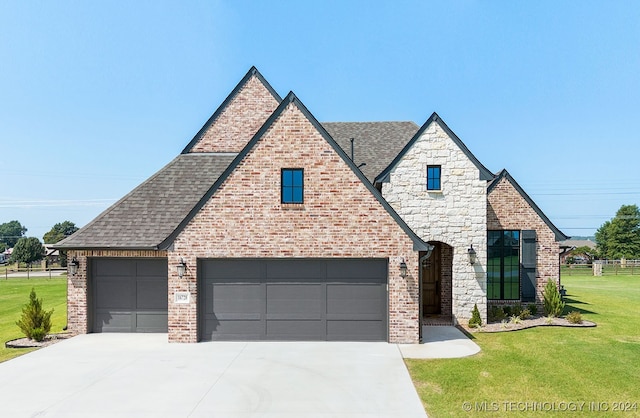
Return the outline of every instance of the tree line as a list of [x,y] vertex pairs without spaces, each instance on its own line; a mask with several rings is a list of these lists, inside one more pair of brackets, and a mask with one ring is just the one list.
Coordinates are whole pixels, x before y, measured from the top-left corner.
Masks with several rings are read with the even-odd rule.
[[[39,239],[35,237],[26,237],[27,228],[22,225],[19,221],[15,220],[0,224],[0,252],[4,252],[9,248],[13,248],[9,262],[26,263],[30,263],[42,259],[45,255],[45,248]],[[51,230],[44,234],[43,238],[45,244],[54,244],[71,235],[79,229],[72,221],[64,221],[53,226]],[[66,255],[61,252],[60,256],[61,264],[66,266]]]

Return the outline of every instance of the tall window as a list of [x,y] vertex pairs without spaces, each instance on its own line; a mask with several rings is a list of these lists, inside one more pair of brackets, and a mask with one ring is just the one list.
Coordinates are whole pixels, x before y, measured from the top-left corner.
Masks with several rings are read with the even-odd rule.
[[520,231],[512,230],[501,230],[499,231],[488,231],[488,244],[487,248],[488,252],[487,267],[487,298],[496,300],[520,300]]
[[303,172],[304,174],[303,168],[296,168],[294,169],[286,168],[281,169],[281,203],[303,203],[304,189]]
[[427,190],[441,190],[441,165],[428,165],[427,168]]

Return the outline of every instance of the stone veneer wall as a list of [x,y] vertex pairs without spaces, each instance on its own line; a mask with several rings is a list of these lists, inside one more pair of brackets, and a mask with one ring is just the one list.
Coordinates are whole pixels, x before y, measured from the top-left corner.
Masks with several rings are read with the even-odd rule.
[[[487,182],[479,179],[479,170],[438,124],[434,122],[423,133],[403,157],[391,173],[389,182],[382,185],[382,194],[411,228],[425,241],[440,241],[453,247],[452,270],[452,279],[453,315],[459,321],[469,318],[476,303],[482,315],[486,319],[486,194]],[[441,165],[442,183],[440,192],[426,191],[427,165]],[[479,262],[471,266],[468,259],[468,248],[472,244],[477,254]]]
[[147,257],[160,258],[167,257],[167,251],[137,250],[69,250],[67,255],[69,261],[75,257],[79,262],[78,270],[75,276],[68,275],[67,302],[67,323],[68,331],[73,334],[84,334],[88,332],[88,314],[87,310],[88,306],[87,281],[90,280],[90,273],[88,269],[90,258],[115,258],[119,257],[124,258],[136,258]]
[[226,107],[193,147],[190,152],[240,152],[277,107],[279,103],[262,83],[258,77],[253,75],[237,93],[235,97],[228,103]]
[[[413,242],[375,197],[296,106],[293,102],[284,111],[200,211],[177,237],[168,257],[170,266],[177,264],[182,256],[191,268],[188,275],[179,280],[174,269],[169,268],[169,340],[176,342],[197,342],[197,260],[207,258],[241,257],[254,258],[270,257],[333,258],[389,258],[388,294],[389,300],[389,341],[396,343],[417,343],[419,338],[418,253],[413,250]],[[281,168],[304,168],[304,203],[297,205],[281,204],[280,187]],[[191,303],[176,305],[171,296],[175,291],[190,291]],[[407,279],[400,277],[399,265],[403,258],[409,267]]]
[[502,178],[498,184],[492,189],[488,196],[487,213],[487,229],[492,230],[536,230],[537,249],[536,288],[537,303],[541,304],[544,287],[549,279],[555,280],[559,285],[559,258],[560,248],[559,244],[555,239],[555,234],[543,220],[506,178]]

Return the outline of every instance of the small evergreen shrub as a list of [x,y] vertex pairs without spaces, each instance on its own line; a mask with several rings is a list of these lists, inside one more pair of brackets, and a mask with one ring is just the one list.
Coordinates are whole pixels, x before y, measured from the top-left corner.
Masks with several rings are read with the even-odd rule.
[[503,307],[503,311],[506,317],[510,317],[512,314],[512,310],[511,306],[507,305],[506,305],[504,306]]
[[22,315],[19,321],[16,321],[16,325],[20,328],[26,337],[39,342],[43,340],[51,328],[51,316],[54,310],[46,311],[42,308],[42,299],[37,299],[35,291],[32,287],[29,298],[30,298],[29,302],[22,309]]
[[519,317],[523,320],[527,319],[531,317],[531,314],[528,308],[524,308],[520,313]]
[[474,327],[481,327],[482,325],[482,321],[479,310],[477,306],[477,304],[475,304],[473,309],[472,312],[472,316],[470,320],[469,321],[469,326],[473,328]]
[[573,311],[566,315],[566,318],[569,323],[576,324],[581,324],[583,321],[581,315],[581,313],[577,311]]
[[557,317],[560,316],[564,308],[565,304],[562,300],[554,280],[549,279],[547,283],[543,292],[543,303],[544,311],[547,316]]
[[499,322],[506,318],[506,317],[503,310],[498,306],[494,305],[492,305],[489,310],[489,321],[494,322]]
[[537,305],[532,303],[527,306],[528,311],[529,309],[530,314],[534,316],[537,315]]

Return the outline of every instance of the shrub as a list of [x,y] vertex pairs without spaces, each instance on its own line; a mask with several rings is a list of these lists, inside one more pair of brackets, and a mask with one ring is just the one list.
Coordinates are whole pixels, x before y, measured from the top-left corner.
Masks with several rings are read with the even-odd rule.
[[519,304],[515,304],[517,305],[512,306],[512,315],[519,316],[520,316],[521,313],[523,308],[522,309],[522,305],[518,303]]
[[506,305],[504,306],[503,307],[503,311],[506,317],[510,317],[512,314],[512,310],[511,306],[507,305]]
[[523,319],[528,319],[531,315],[529,309],[525,308],[520,313],[519,318],[525,320]]
[[520,324],[521,322],[521,318],[518,316],[514,315],[512,315],[509,322],[513,324]]
[[494,322],[499,322],[506,318],[506,317],[503,310],[498,306],[494,305],[492,305],[489,310],[489,321]]
[[527,306],[528,311],[529,309],[530,314],[534,316],[537,315],[537,305],[532,303]]
[[479,310],[477,306],[477,304],[475,304],[473,309],[472,312],[472,316],[470,320],[469,321],[469,326],[472,327],[478,327],[482,326],[482,321]]
[[573,311],[566,315],[566,318],[569,323],[576,324],[581,324],[583,321],[581,315],[581,313],[577,311]]
[[552,316],[546,316],[544,319],[546,324],[549,325],[553,323],[554,319],[554,317]]
[[50,330],[51,328],[51,316],[54,310],[44,311],[42,307],[42,299],[37,299],[35,291],[32,287],[29,298],[30,298],[29,302],[22,309],[22,318],[15,323],[22,331],[27,338],[37,341],[42,341]]
[[548,280],[543,293],[543,303],[544,311],[547,316],[558,317],[562,312],[564,308],[565,304],[562,300],[554,280]]

